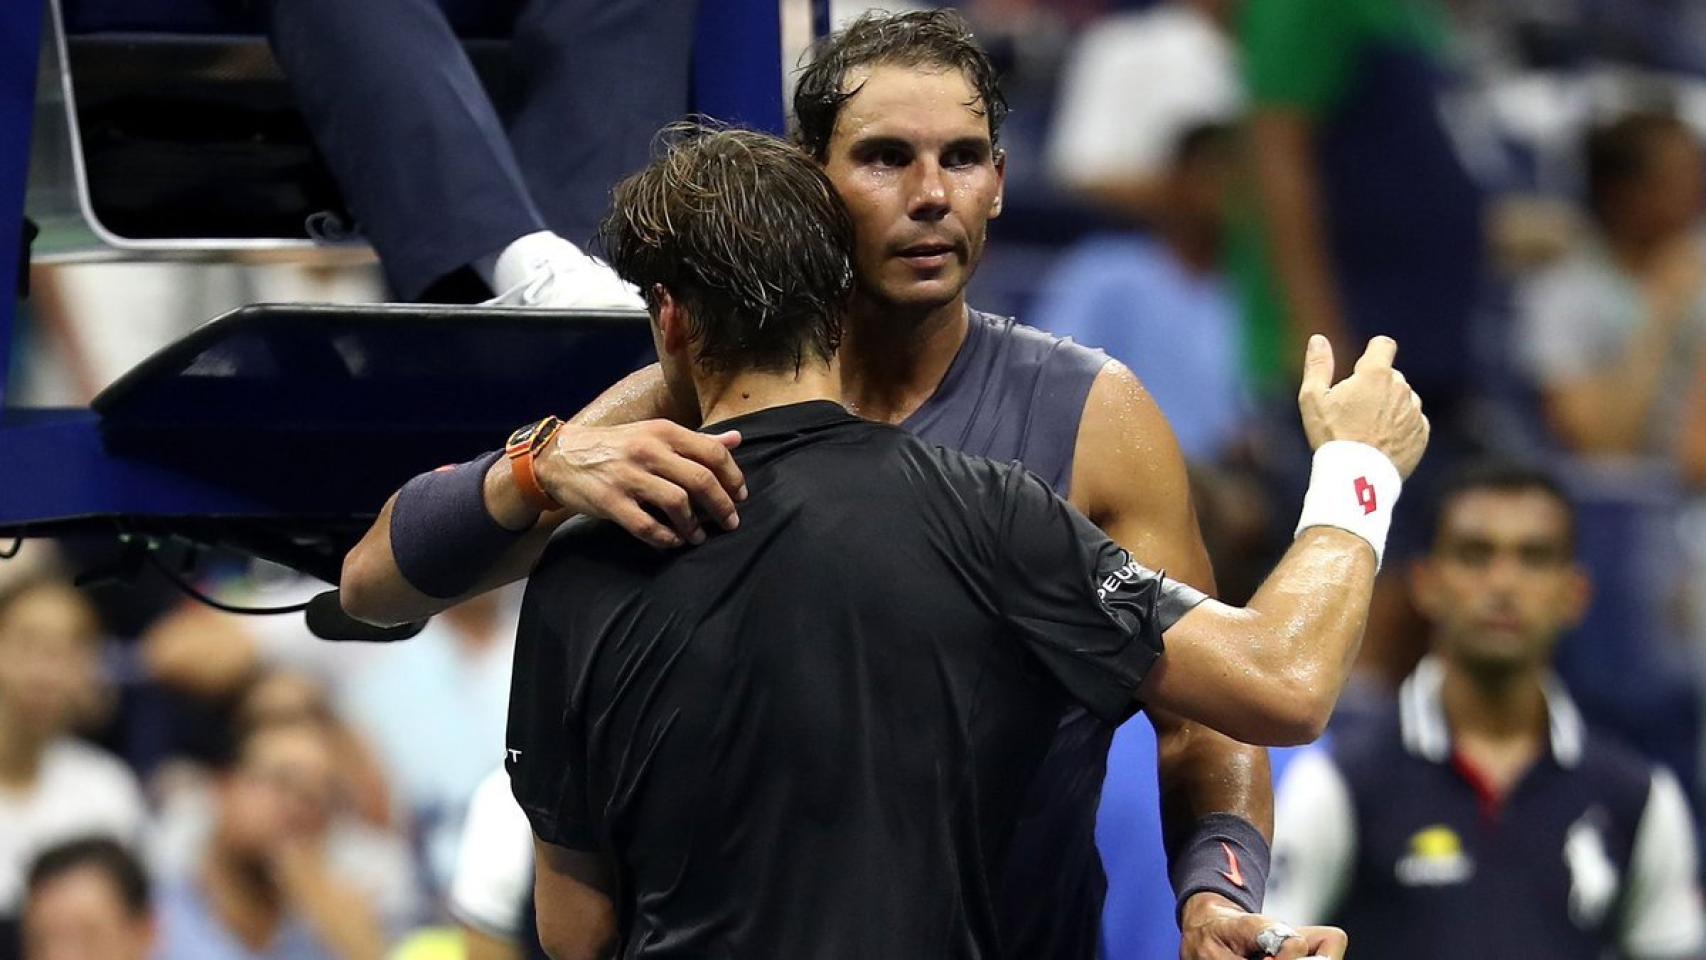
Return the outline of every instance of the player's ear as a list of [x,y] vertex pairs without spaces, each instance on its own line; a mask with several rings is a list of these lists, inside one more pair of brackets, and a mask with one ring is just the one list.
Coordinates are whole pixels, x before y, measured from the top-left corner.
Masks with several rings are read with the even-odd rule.
[[690,338],[686,313],[681,303],[661,283],[653,286],[652,299],[656,306],[655,315],[660,349],[671,354],[681,353],[687,350]]
[[993,159],[997,180],[997,189],[989,213],[989,219],[998,218],[1003,210],[1005,174],[1006,150],[996,147],[993,154]]

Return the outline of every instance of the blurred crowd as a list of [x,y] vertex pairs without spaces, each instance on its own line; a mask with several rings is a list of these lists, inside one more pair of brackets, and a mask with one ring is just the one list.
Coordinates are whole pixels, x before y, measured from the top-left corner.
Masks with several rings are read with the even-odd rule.
[[[1584,623],[1562,642],[1556,666],[1584,715],[1674,771],[1699,813],[1706,623],[1706,193],[1706,6],[1686,0],[969,0],[961,5],[1001,64],[1009,102],[1007,204],[970,302],[1104,349],[1135,371],[1161,404],[1193,465],[1196,501],[1225,598],[1242,603],[1287,541],[1309,462],[1290,399],[1306,333],[1328,332],[1346,357],[1375,331],[1398,338],[1400,364],[1427,402],[1435,439],[1387,558],[1391,573],[1426,546],[1429,491],[1453,465],[1492,450],[1546,461],[1564,478],[1579,507],[1579,550],[1597,589]],[[162,581],[142,590],[71,588],[87,550],[38,544],[0,568],[0,918],[0,956],[328,957],[351,960],[435,945],[410,933],[451,923],[453,878],[470,799],[500,759],[516,597],[492,594],[450,612],[409,643],[374,650],[315,645],[296,618],[235,618],[178,599]],[[386,293],[372,264],[251,264],[38,266],[11,404],[81,403],[155,347],[225,309],[256,300],[378,300]],[[1348,716],[1392,694],[1425,654],[1426,624],[1399,575],[1385,577],[1365,641],[1362,684],[1343,707]],[[225,588],[273,605],[309,589],[276,574],[213,565]]]
[[[6,925],[0,955],[43,957],[381,957],[413,931],[446,923],[464,819],[477,786],[498,766],[506,712],[516,595],[493,593],[450,611],[407,645],[350,649],[310,642],[298,618],[243,618],[182,602],[162,580],[81,589],[71,586],[78,546],[35,544],[10,563],[0,584],[0,915]],[[279,571],[257,577],[237,566],[207,574],[226,593],[265,607],[304,597],[307,588]],[[136,938],[136,952],[111,953],[117,938],[86,943],[88,937]]]
[[[1271,505],[1292,503],[1306,474],[1289,404],[1303,337],[1328,332],[1344,360],[1373,332],[1398,338],[1401,365],[1426,401],[1436,437],[1394,534],[1394,570],[1426,544],[1429,500],[1454,465],[1489,451],[1547,461],[1564,475],[1583,510],[1583,556],[1599,589],[1586,623],[1563,644],[1558,665],[1590,716],[1698,783],[1706,573],[1699,534],[1705,421],[1701,326],[1706,320],[1706,253],[1700,230],[1706,102],[1706,26],[1696,5],[1638,0],[1493,2],[1167,0],[1112,12],[1019,3],[973,5],[996,49],[1011,52],[1010,203],[972,301],[1106,349],[1137,372],[1166,412],[1198,474],[1198,504],[1223,591],[1238,601],[1287,541],[1292,518]],[[1423,656],[1426,630],[1398,575],[1384,577],[1363,651],[1364,696],[1387,696]],[[1063,219],[1080,227],[1061,246]]]

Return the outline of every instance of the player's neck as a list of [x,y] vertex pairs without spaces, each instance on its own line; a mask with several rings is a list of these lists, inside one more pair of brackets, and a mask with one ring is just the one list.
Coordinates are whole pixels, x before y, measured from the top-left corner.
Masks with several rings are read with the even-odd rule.
[[1538,748],[1547,737],[1548,715],[1541,670],[1530,668],[1478,671],[1447,658],[1441,694],[1443,708],[1454,738],[1493,741],[1514,745],[1528,741]]
[[849,409],[867,419],[890,423],[901,423],[935,393],[963,344],[969,329],[969,314],[963,294],[947,304],[916,315],[863,297],[856,297],[851,308],[840,353],[842,389]]
[[766,409],[815,400],[842,401],[840,375],[836,364],[805,361],[797,371],[771,372],[747,372],[698,378],[696,384],[702,415],[702,423],[710,424]]

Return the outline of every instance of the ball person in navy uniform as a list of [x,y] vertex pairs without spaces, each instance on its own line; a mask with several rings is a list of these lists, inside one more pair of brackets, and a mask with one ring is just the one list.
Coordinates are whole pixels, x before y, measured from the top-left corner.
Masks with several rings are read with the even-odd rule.
[[1702,955],[1703,936],[1694,829],[1682,789],[1671,773],[1590,732],[1549,666],[1558,637],[1581,618],[1590,587],[1575,557],[1575,511],[1563,489],[1547,474],[1519,464],[1488,462],[1467,468],[1444,488],[1430,552],[1413,567],[1413,595],[1433,626],[1432,652],[1408,678],[1389,714],[1337,732],[1330,747],[1296,759],[1280,788],[1276,821],[1275,868],[1267,909],[1302,922],[1332,922],[1348,930],[1361,955],[1386,960],[1508,960],[1512,958],[1668,960]]

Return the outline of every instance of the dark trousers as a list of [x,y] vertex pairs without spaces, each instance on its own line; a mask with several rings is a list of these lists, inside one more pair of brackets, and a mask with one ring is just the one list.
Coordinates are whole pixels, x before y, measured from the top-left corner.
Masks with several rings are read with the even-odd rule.
[[268,0],[272,47],[295,88],[302,111],[363,233],[377,249],[394,292],[405,299],[420,299],[441,279],[528,233],[548,228],[582,245],[592,238],[616,181],[645,165],[655,131],[687,111],[697,0],[529,0],[519,4],[509,53],[508,104],[491,103],[446,16],[451,0]]

